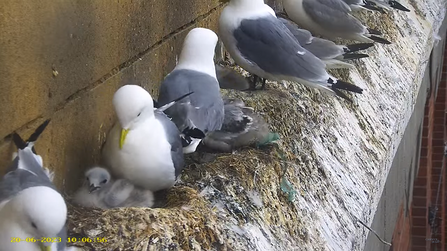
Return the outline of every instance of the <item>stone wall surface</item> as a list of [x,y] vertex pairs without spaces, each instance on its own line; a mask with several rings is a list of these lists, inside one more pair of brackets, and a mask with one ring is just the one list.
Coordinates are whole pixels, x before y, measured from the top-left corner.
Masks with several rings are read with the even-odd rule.
[[[412,1],[402,0],[402,4],[409,7],[410,13],[392,11],[385,14],[366,12],[355,14],[365,23],[383,32],[393,45],[377,45],[367,51],[370,57],[355,63],[357,70],[333,72],[338,76],[365,88],[364,95],[355,95],[355,105],[293,83],[282,84],[269,82],[269,91],[248,93],[222,91],[227,95],[241,98],[258,111],[281,136],[281,141],[268,149],[247,149],[219,156],[211,163],[189,165],[183,172],[182,181],[171,191],[169,207],[165,209],[147,209],[85,210],[70,206],[69,229],[72,236],[105,237],[109,243],[76,243],[92,250],[202,250],[362,250],[369,231],[357,223],[357,218],[370,225],[373,218],[395,153],[412,112],[436,33],[445,11],[445,2],[433,0]],[[16,130],[25,137],[44,119],[53,119],[36,147],[49,168],[56,171],[56,182],[59,188],[70,193],[78,184],[83,170],[98,161],[100,148],[114,120],[111,99],[117,88],[128,81],[139,83],[156,96],[158,83],[173,68],[184,37],[190,28],[198,26],[211,27],[214,31],[221,8],[218,1],[152,0],[96,1],[43,1],[9,1],[0,5],[0,76],[0,118],[0,168],[6,167],[14,148],[7,135]],[[285,176],[296,192],[293,202],[284,193],[287,182],[280,177],[284,167],[288,167]]]

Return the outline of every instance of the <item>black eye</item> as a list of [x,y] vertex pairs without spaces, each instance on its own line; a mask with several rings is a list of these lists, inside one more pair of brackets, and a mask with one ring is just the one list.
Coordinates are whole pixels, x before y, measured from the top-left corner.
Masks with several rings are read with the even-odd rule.
[[89,177],[86,177],[86,179],[89,183]]
[[37,227],[33,221],[32,224],[31,224],[33,228],[37,229]]
[[102,181],[101,180],[101,184],[103,184],[107,183],[107,179],[106,179]]
[[141,111],[137,116],[137,117],[141,115]]

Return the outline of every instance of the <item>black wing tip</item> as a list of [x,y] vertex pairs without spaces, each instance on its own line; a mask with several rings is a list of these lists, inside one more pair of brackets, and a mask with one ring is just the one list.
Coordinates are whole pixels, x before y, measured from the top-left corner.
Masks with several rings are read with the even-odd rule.
[[369,28],[367,28],[369,34],[374,35],[380,35],[378,36],[383,35],[381,32],[375,29]]
[[334,83],[333,81],[332,84],[332,89],[335,89],[344,90],[356,93],[361,94],[363,93],[363,89],[353,84],[339,80],[338,80]]
[[46,119],[40,126],[39,125],[32,135],[28,138],[27,142],[35,142],[45,129],[49,123],[50,121],[50,119]]
[[154,98],[153,100],[153,107],[156,108],[160,108],[159,104]]
[[367,2],[367,4],[363,5],[364,8],[369,10],[376,11],[377,11],[383,14],[386,13],[384,9],[380,7],[379,7],[374,4],[370,2]]
[[358,43],[354,44],[346,45],[346,48],[349,50],[345,51],[345,52],[349,53],[363,50],[367,49],[375,45],[373,44],[375,43]]
[[12,139],[17,148],[22,150],[26,148],[28,144],[20,137],[20,135],[15,132],[13,133],[12,134]]
[[369,57],[369,55],[365,54],[361,54],[353,53],[351,54],[343,54],[343,58],[344,60],[359,59]]
[[392,44],[391,42],[383,38],[376,36],[370,36],[369,38],[378,43],[385,44]]
[[390,7],[392,8],[406,12],[410,12],[410,10],[398,2],[396,1],[389,1]]
[[339,90],[333,87],[332,88],[332,89],[336,95],[342,98],[351,103],[353,103],[353,100],[350,98],[345,94]]
[[205,133],[201,130],[197,128],[185,128],[182,133],[187,137],[198,139],[202,139],[205,138]]

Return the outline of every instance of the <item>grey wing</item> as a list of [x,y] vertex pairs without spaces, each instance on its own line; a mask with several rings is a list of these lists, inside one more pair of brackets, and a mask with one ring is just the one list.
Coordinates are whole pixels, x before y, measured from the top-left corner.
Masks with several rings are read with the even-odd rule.
[[180,136],[180,132],[176,126],[164,113],[155,111],[157,112],[154,113],[157,120],[161,122],[165,130],[166,136],[168,141],[171,146],[171,156],[175,170],[175,176],[177,177],[181,172],[183,168],[184,164],[184,160],[183,149]]
[[245,58],[255,64],[263,70],[271,74],[297,77],[308,81],[319,82],[327,80],[328,75],[325,69],[325,64],[312,54],[302,47],[287,28],[274,15],[257,19],[249,20],[243,20],[240,25],[233,33],[236,40],[236,46]]
[[303,47],[308,50],[312,53],[317,57],[321,59],[332,59],[343,54],[344,54],[344,52],[343,48],[337,45],[333,42],[329,40],[324,39],[315,37],[312,42],[312,43],[305,45]]
[[219,84],[216,79],[206,74],[197,71],[189,70],[175,70],[165,78],[160,88],[159,103],[163,105],[189,92],[194,93],[176,103],[164,112],[171,117],[181,132],[187,127],[198,128],[204,132],[217,130],[220,129],[223,121],[223,103],[220,91]]
[[286,19],[282,18],[278,18],[290,31],[298,41],[302,47],[303,46],[305,49],[304,45],[307,44],[311,43],[313,38],[312,34],[308,31],[304,29],[300,29],[297,25]]
[[319,3],[327,6],[333,9],[343,12],[347,13],[351,11],[351,9],[347,3],[342,0],[311,0],[314,1],[319,2]]
[[335,9],[328,6],[317,1],[309,0],[304,0],[303,3],[303,8],[307,14],[311,17],[312,20],[322,26],[326,29],[335,32],[344,34],[349,33],[363,34],[365,32],[365,28],[360,21],[346,12]]
[[38,186],[46,186],[55,189],[54,185],[51,182],[47,177],[40,177],[26,170],[21,169],[17,169],[10,172],[5,175],[0,182],[0,202],[8,199],[14,196],[21,191],[27,188]]
[[351,5],[360,5],[362,4],[362,0],[343,0],[346,4]]

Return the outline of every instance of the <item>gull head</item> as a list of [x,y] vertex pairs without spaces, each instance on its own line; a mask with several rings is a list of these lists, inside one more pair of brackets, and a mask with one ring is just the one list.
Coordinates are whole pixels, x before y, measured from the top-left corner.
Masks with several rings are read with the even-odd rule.
[[[31,237],[36,239],[47,238],[56,238],[63,228],[65,224],[67,216],[67,208],[64,200],[60,194],[50,187],[39,186],[25,189],[18,194],[4,205],[0,212],[0,217],[3,218],[0,222],[0,235],[0,239],[18,237],[24,238]],[[52,242],[36,242],[32,244],[40,247],[43,250],[47,251],[51,250]],[[12,243],[10,248],[5,250],[16,250],[13,245],[18,243]]]
[[100,167],[94,167],[86,171],[85,175],[89,191],[91,193],[102,188],[105,185],[110,182],[111,178],[111,176],[108,170],[104,168]]
[[137,85],[125,85],[118,89],[114,95],[113,100],[113,105],[120,124],[122,129],[121,134],[119,145],[121,149],[125,141],[126,136],[128,132],[138,126],[142,123],[148,119],[152,118],[154,115],[154,111],[153,100],[150,94],[146,90],[141,87]]
[[203,28],[193,28],[187,35],[184,41],[181,53],[179,59],[178,64],[175,69],[184,69],[193,70],[205,73],[212,76],[216,79],[214,59],[215,48],[217,44],[218,40],[216,33],[209,29]]

